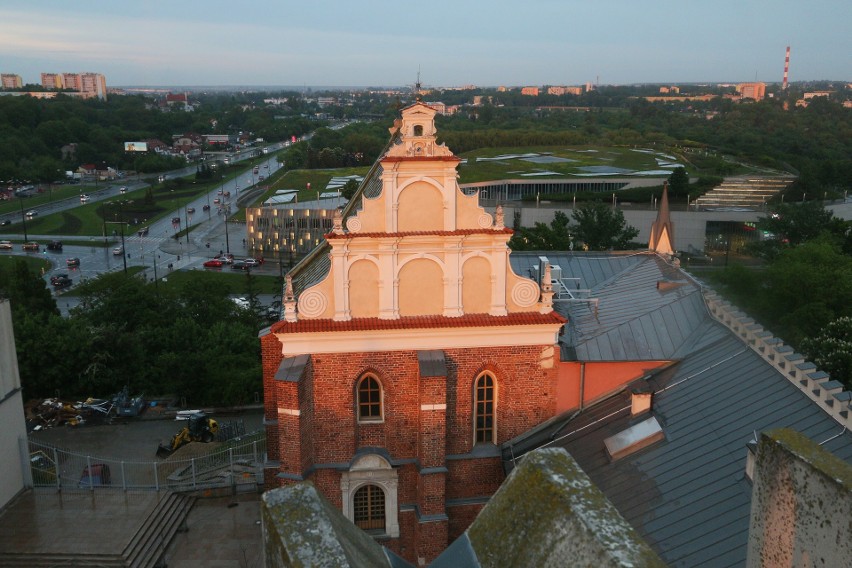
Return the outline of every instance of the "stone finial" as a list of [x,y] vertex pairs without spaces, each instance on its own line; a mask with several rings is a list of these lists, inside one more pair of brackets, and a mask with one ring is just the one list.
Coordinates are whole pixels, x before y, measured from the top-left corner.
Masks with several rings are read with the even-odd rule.
[[497,231],[505,228],[504,221],[504,213],[502,205],[498,204],[495,211],[495,223],[494,227]]
[[333,217],[333,234],[340,235],[344,234],[343,223],[343,217],[342,212],[340,208],[335,210]]
[[546,263],[540,287],[541,289],[541,304],[540,313],[548,313],[552,312],[553,298],[554,292],[553,290],[551,264]]
[[283,299],[284,307],[284,320],[290,322],[296,322],[298,319],[296,308],[297,303],[296,300],[291,275],[288,274],[285,278],[285,287]]

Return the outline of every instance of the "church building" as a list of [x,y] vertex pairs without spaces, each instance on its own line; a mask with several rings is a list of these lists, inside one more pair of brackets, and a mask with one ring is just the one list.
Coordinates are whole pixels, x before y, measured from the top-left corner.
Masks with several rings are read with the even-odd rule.
[[265,414],[268,445],[267,488],[310,480],[342,513],[388,548],[415,563],[429,562],[462,534],[504,479],[500,445],[557,415],[560,330],[566,319],[553,310],[550,270],[546,265],[539,279],[516,275],[510,264],[507,242],[511,235],[499,206],[493,217],[478,205],[478,197],[464,195],[457,184],[459,158],[436,140],[435,110],[419,101],[404,109],[391,131],[391,144],[369,174],[354,208],[337,213],[323,248],[286,282],[284,319],[262,332]]

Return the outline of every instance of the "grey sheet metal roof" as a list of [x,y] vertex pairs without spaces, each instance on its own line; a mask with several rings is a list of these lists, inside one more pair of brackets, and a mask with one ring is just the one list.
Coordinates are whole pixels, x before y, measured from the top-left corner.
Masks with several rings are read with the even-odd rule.
[[[631,425],[629,396],[626,390],[588,409],[569,422],[555,420],[547,430],[534,433],[538,445],[551,438],[567,449],[621,513],[671,566],[694,567],[744,566],[745,560],[752,484],[745,477],[746,445],[758,431],[785,426],[801,432],[816,442],[824,442],[844,429],[772,366],[719,324],[713,322],[705,335],[718,338],[712,343],[699,346],[683,360],[649,380],[654,393],[653,414],[663,426],[665,440],[612,463],[605,452],[603,440]],[[852,433],[845,432],[822,446],[843,460],[852,463]],[[525,450],[515,446],[515,455]]]
[[563,360],[604,361],[625,361],[669,359],[686,355],[690,350],[703,344],[698,330],[708,331],[703,324],[710,319],[698,284],[654,253],[543,253],[511,254],[513,268],[521,275],[535,275],[540,254],[546,256],[551,264],[561,267],[563,278],[580,278],[580,288],[590,290],[590,297],[598,299],[597,310],[592,303],[554,301],[555,309],[570,320],[561,339]]

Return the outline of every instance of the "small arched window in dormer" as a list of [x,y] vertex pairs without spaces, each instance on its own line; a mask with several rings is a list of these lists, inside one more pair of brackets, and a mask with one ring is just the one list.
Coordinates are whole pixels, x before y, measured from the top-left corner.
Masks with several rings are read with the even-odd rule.
[[413,130],[413,136],[420,137],[418,136],[423,136],[423,126],[421,125],[414,125]]

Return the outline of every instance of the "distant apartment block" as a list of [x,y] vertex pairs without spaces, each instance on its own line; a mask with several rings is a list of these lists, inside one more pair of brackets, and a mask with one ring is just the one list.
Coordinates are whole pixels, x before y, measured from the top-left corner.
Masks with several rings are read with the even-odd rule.
[[802,97],[806,100],[811,99],[817,97],[821,97],[830,98],[833,92],[831,91],[815,91],[811,92],[805,92]]
[[659,92],[662,94],[679,94],[680,92],[679,87],[675,86],[663,86],[659,88]]
[[6,89],[13,89],[22,88],[23,84],[20,76],[15,74],[0,74],[0,87],[5,90]]
[[568,94],[571,95],[581,95],[584,91],[583,87],[571,86],[551,86],[547,88],[547,94],[551,95],[555,95],[559,96]]
[[736,90],[739,94],[741,99],[752,99],[756,101],[762,100],[765,96],[766,84],[761,82],[756,82],[752,83],[741,83],[736,86]]
[[41,73],[41,84],[43,88],[48,89],[64,89],[65,85],[62,74],[54,73]]
[[520,90],[522,95],[531,96],[539,96],[539,88],[537,87],[524,87]]
[[64,73],[60,74],[52,73],[41,73],[41,84],[43,88],[54,90],[65,89],[76,91],[81,98],[98,98],[104,100],[107,98],[107,90],[105,78],[102,74],[87,72],[85,73]]

